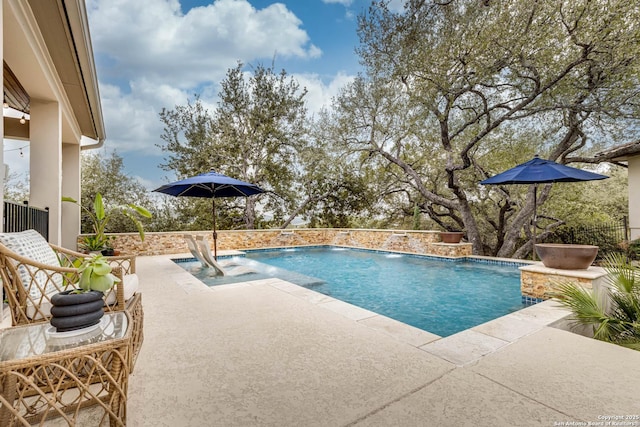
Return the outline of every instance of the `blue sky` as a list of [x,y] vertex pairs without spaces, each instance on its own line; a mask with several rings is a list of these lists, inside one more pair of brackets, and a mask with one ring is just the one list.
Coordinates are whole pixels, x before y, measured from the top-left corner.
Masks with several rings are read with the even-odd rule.
[[[277,2],[265,0],[147,0],[138,3],[126,0],[86,0],[107,136],[105,150],[116,150],[124,159],[126,173],[140,180],[148,189],[152,189],[176,177],[158,167],[165,155],[156,145],[161,143],[162,125],[157,114],[163,109],[185,104],[196,92],[210,109],[215,108],[220,82],[226,71],[238,62],[270,65],[274,57],[276,69],[284,69],[310,91],[307,98],[309,112],[317,111],[357,74],[360,68],[354,49],[358,42],[356,17],[368,8],[371,0],[288,0]],[[400,8],[403,0],[393,0]]]

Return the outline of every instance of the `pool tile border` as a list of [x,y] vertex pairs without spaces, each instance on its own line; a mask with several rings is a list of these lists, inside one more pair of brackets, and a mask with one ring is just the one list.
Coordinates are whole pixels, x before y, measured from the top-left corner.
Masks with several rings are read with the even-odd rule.
[[521,296],[522,300],[522,303],[529,306],[537,304],[546,301],[545,299],[533,297],[527,295],[523,295]]
[[[397,254],[409,257],[423,259],[436,260],[448,262],[469,262],[510,267],[520,267],[532,264],[532,261],[522,260],[512,260],[504,258],[495,259],[497,258],[477,256],[449,257],[435,255],[380,249],[375,249],[363,248],[345,245],[301,245],[297,246],[292,246],[274,247],[254,249],[246,249],[239,251],[235,251],[235,255],[227,255],[219,256],[219,258],[229,258],[233,256],[246,256],[246,253],[255,253],[274,252],[286,250],[292,251],[310,249],[321,249],[330,248],[346,249],[358,252],[374,253],[381,254]],[[186,258],[171,258],[176,262],[187,262],[196,260],[192,257]]]

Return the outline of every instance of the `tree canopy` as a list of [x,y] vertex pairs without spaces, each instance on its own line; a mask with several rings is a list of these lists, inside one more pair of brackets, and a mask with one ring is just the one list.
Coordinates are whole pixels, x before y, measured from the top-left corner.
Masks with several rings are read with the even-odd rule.
[[[512,187],[482,188],[477,184],[481,180],[530,158],[535,154],[564,163],[573,162],[572,156],[579,155],[583,161],[602,145],[615,139],[619,131],[638,123],[638,62],[634,60],[640,52],[639,7],[624,1],[598,2],[583,1],[485,2],[458,0],[443,4],[421,0],[408,0],[403,13],[393,13],[384,2],[375,2],[359,22],[361,44],[358,50],[367,72],[347,89],[336,103],[345,121],[356,124],[342,138],[352,149],[369,153],[387,162],[400,172],[423,211],[445,228],[464,228],[476,254],[507,256],[517,255],[518,245],[532,213],[532,190],[523,201],[521,191]],[[542,192],[541,203],[547,200],[550,189],[550,185]],[[531,250],[529,239],[519,249],[525,252]]]
[[[146,188],[135,179],[124,172],[123,158],[114,151],[109,153],[93,152],[83,152],[81,158],[81,168],[82,190],[80,204],[86,207],[93,208],[95,195],[100,193],[104,201],[105,209],[109,211],[115,207],[132,204],[152,209],[153,204],[148,195]],[[114,215],[110,220],[106,232],[118,233],[123,232],[138,232],[136,225],[123,215]],[[93,233],[92,224],[85,211],[82,211],[82,225],[81,229],[83,233]],[[143,219],[145,227],[149,220]]]
[[[555,0],[524,2],[406,0],[404,12],[390,11],[386,1],[376,1],[359,18],[360,45],[357,50],[365,71],[343,89],[328,108],[310,119],[305,109],[305,91],[286,73],[259,65],[246,71],[241,63],[227,72],[215,110],[208,112],[199,98],[184,106],[162,112],[166,158],[165,168],[185,177],[212,169],[261,186],[271,192],[258,200],[227,200],[222,227],[288,225],[295,217],[305,217],[311,226],[436,228],[465,230],[476,254],[523,257],[532,250],[530,223],[533,211],[533,187],[523,186],[482,187],[478,182],[537,155],[562,163],[585,168],[612,159],[594,154],[603,149],[638,137],[640,56],[640,9],[635,3],[616,0],[606,2]],[[614,184],[583,183],[541,187],[539,198],[544,214],[537,231],[540,241],[560,225],[581,219],[588,210],[591,218],[614,218],[626,207],[624,198],[608,198],[602,189]],[[625,184],[625,173],[608,168],[617,183]],[[575,185],[592,200],[587,203],[576,197]],[[208,203],[194,219],[210,218]],[[194,204],[183,211],[196,213],[198,201],[184,201]],[[271,214],[270,221],[259,212]]]
[[[303,99],[306,93],[285,71],[277,73],[272,69],[260,65],[254,68],[252,73],[243,73],[243,64],[239,63],[235,68],[229,70],[223,82],[217,107],[213,112],[207,112],[199,98],[185,106],[177,106],[172,110],[163,110],[160,116],[166,128],[162,137],[166,143],[160,147],[169,154],[166,163],[162,166],[167,170],[173,170],[182,178],[213,170],[259,186],[269,191],[261,200],[263,208],[279,219],[293,207],[295,196],[292,192],[293,183],[297,177],[297,154],[306,145],[306,111]],[[229,226],[242,224],[247,228],[254,228],[256,224],[256,196],[241,200],[225,200],[226,207],[222,219]],[[238,207],[240,202],[245,204],[241,217],[232,218],[233,206]],[[202,201],[191,202],[202,205]]]

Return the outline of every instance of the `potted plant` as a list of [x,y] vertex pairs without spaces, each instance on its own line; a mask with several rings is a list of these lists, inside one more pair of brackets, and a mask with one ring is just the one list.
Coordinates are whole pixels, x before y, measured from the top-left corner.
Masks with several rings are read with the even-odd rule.
[[107,244],[107,240],[105,236],[95,235],[87,235],[89,236],[84,236],[80,245],[82,249],[90,254],[101,254]]
[[104,244],[104,249],[101,250],[101,254],[105,256],[112,256],[119,255],[119,251],[115,250],[115,249],[112,242],[115,241],[116,237],[114,236],[108,236],[105,243]]
[[129,204],[121,206],[116,206],[109,210],[106,210],[101,194],[97,193],[94,199],[93,207],[93,211],[80,204],[74,199],[70,197],[63,196],[61,201],[73,203],[81,207],[88,215],[92,223],[93,235],[85,236],[80,246],[84,250],[88,252],[100,252],[108,247],[112,247],[109,243],[109,238],[105,234],[106,228],[109,222],[115,214],[119,213],[130,219],[135,225],[138,230],[141,240],[144,240],[144,229],[140,218],[151,218],[151,214],[147,209],[133,204]]
[[67,332],[86,328],[98,324],[104,313],[103,308],[104,304],[103,293],[112,288],[119,279],[111,273],[112,268],[102,255],[96,254],[84,259],[78,269],[80,275],[79,288],[61,292],[52,296],[51,301],[52,305],[51,312],[52,317],[49,323],[56,328],[56,332]]

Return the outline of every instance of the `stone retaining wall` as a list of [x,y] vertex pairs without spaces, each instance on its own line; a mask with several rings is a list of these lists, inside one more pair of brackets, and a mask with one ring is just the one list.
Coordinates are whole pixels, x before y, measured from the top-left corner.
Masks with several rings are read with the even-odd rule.
[[[294,229],[278,230],[224,230],[218,232],[218,250],[236,250],[311,245],[335,245],[371,249],[397,251],[451,257],[464,257],[472,254],[472,247],[471,243],[448,244],[442,243],[438,231],[339,229]],[[141,241],[137,233],[114,234],[113,246],[123,254],[153,255],[187,253],[188,249],[183,236],[184,232],[163,232],[161,233],[145,233],[145,240]],[[193,235],[206,235],[212,244],[211,231],[187,232]],[[83,236],[78,236],[80,241]]]

